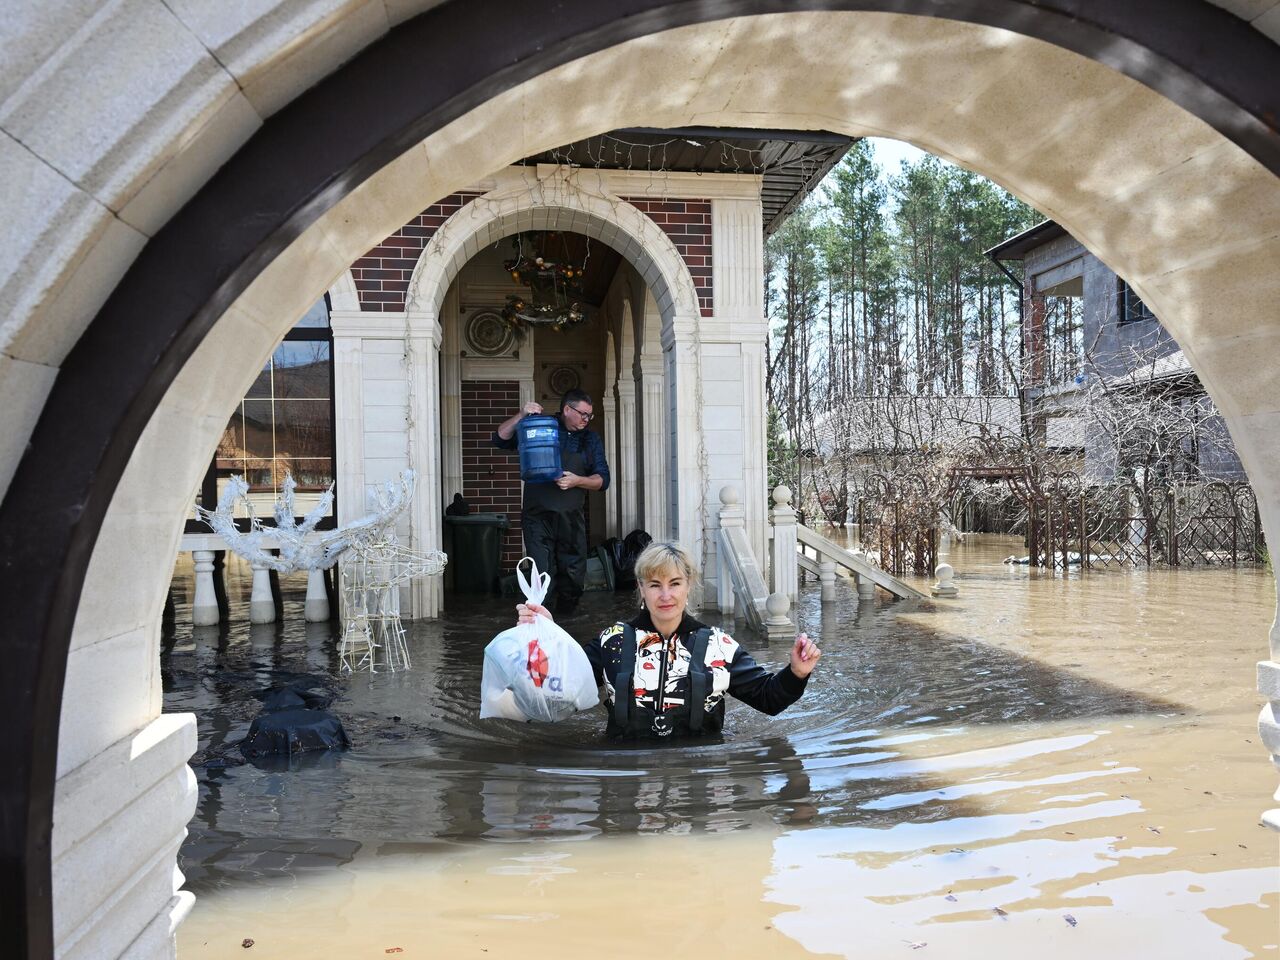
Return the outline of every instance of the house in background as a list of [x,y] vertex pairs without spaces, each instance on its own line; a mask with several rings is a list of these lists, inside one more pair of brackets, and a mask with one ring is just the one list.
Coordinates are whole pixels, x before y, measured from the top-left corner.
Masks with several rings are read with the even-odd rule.
[[1022,332],[1024,397],[1044,423],[1047,436],[1065,432],[1083,439],[1085,475],[1094,482],[1133,477],[1135,470],[1152,468],[1152,447],[1161,450],[1154,466],[1165,478],[1243,480],[1246,476],[1224,425],[1179,346],[1128,284],[1053,220],[1045,220],[985,252],[996,262],[1019,261],[1023,264]]
[[[563,392],[577,386],[590,393],[612,473],[611,487],[588,495],[589,544],[639,528],[686,543],[700,558],[714,598],[720,489],[738,488],[752,549],[763,560],[767,543],[765,419],[765,341],[763,240],[846,153],[853,140],[834,134],[691,129],[615,131],[529,157],[428,206],[350,266],[284,339],[233,414],[195,502],[212,507],[233,473],[248,477],[257,515],[267,517],[287,472],[300,483],[295,509],[302,514],[333,481],[337,500],[328,524],[349,522],[370,512],[376,490],[411,467],[417,475],[416,494],[397,531],[403,544],[422,551],[443,546],[443,510],[458,492],[476,509],[508,517],[501,564],[508,571],[524,552],[519,527],[522,490],[515,458],[489,443],[494,428],[530,399],[557,413]],[[585,321],[565,328],[516,328],[504,312],[512,297],[532,298],[510,267],[520,252],[570,267]],[[412,617],[435,617],[445,605],[442,578],[423,578],[404,594],[402,608]]]

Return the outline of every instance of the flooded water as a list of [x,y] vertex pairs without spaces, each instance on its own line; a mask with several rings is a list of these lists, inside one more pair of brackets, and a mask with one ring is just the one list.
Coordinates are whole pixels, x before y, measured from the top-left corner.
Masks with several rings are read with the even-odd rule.
[[[1264,570],[1174,570],[1048,574],[1000,563],[1019,542],[984,536],[950,550],[961,593],[956,599],[862,604],[844,583],[837,603],[820,604],[816,586],[806,587],[795,614],[825,651],[805,698],[772,720],[731,700],[724,742],[622,750],[603,741],[600,710],[549,727],[477,720],[480,655],[491,634],[508,625],[514,600],[453,601],[443,622],[413,625],[409,673],[339,676],[331,627],[305,624],[293,603],[283,625],[249,628],[243,607],[230,629],[180,627],[165,643],[166,709],[198,714],[200,803],[180,860],[197,905],[177,934],[181,957],[497,957],[768,956],[1055,958],[1220,958],[1280,956],[1280,874],[1276,836],[1257,822],[1278,783],[1256,734],[1254,675],[1275,610],[1274,581]],[[349,752],[246,765],[236,748],[269,687],[294,680],[326,689],[354,744]],[[631,609],[625,598],[595,594],[567,627],[581,635]],[[781,666],[788,650],[737,633],[761,662]]]

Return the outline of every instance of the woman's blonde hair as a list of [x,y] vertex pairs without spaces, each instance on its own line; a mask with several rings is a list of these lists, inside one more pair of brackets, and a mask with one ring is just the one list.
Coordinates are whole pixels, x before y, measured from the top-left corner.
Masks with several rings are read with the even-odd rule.
[[642,595],[645,582],[671,569],[688,580],[691,591],[698,585],[700,578],[692,557],[688,550],[679,543],[672,541],[654,541],[638,555],[634,565],[638,592]]

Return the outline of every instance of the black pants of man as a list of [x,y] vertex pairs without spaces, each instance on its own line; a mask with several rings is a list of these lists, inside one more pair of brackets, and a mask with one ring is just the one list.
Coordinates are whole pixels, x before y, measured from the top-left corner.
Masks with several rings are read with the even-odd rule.
[[576,608],[584,588],[586,570],[587,542],[584,510],[580,508],[566,512],[561,512],[526,509],[522,514],[522,531],[527,555],[533,559],[540,571],[549,573],[552,578],[547,597],[547,604],[555,615],[567,615]]

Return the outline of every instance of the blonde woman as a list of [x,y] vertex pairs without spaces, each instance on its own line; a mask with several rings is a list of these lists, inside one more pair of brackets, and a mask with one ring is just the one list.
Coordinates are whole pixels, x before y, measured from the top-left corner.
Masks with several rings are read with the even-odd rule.
[[[801,697],[822,652],[804,633],[796,638],[787,667],[770,674],[727,633],[696,621],[687,611],[690,592],[697,584],[698,574],[687,549],[673,542],[654,542],[638,556],[635,568],[642,607],[635,619],[610,626],[584,647],[604,694],[603,699],[608,712],[607,736],[616,740],[674,736],[714,736],[722,732],[726,692],[768,715],[777,715]],[[551,616],[544,607],[532,603],[517,606],[520,622],[532,622],[536,615]]]

